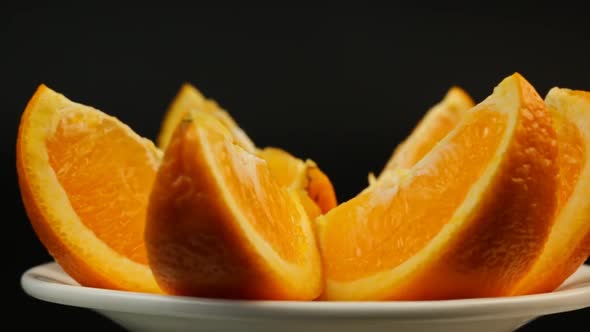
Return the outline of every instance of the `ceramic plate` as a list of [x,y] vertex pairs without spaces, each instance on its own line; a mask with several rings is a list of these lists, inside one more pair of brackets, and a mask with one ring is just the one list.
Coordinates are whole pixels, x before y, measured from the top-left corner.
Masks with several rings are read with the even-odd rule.
[[513,297],[434,301],[396,302],[317,302],[221,300],[189,297],[154,295],[83,287],[70,278],[56,263],[47,263],[26,271],[21,278],[22,287],[30,295],[39,299],[55,303],[92,309],[101,313],[131,331],[261,331],[275,331],[288,332],[295,331],[316,332],[336,331],[340,332],[359,331],[365,332],[382,331],[408,332],[413,331],[459,331],[498,332],[512,331],[529,321],[542,315],[579,309],[590,306],[590,266],[583,266],[557,290],[551,293]]

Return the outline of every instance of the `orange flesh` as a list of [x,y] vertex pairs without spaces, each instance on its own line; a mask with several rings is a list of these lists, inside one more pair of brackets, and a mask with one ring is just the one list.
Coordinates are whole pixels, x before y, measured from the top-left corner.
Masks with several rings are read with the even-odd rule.
[[269,168],[275,179],[281,186],[289,188],[297,188],[301,186],[303,181],[301,173],[305,166],[303,161],[282,150],[277,148],[268,147],[258,151],[257,155],[266,161]]
[[289,193],[278,184],[271,174],[264,160],[236,145],[229,139],[212,130],[199,130],[199,132],[210,144],[203,143],[204,146],[210,145],[212,154],[216,156],[211,162],[217,163],[211,166],[217,169],[221,172],[225,186],[233,198],[241,214],[279,255],[283,260],[294,263],[302,263],[302,249],[307,245],[303,231],[300,225],[303,218]]
[[[148,265],[147,256],[143,237],[146,214],[145,208],[156,168],[147,166],[153,164],[153,160],[143,150],[135,152],[129,149],[141,149],[137,143],[131,144],[131,139],[112,119],[98,117],[94,114],[69,108],[57,125],[55,133],[48,138],[46,142],[50,163],[61,185],[66,192],[73,208],[84,224],[95,233],[98,238],[107,244],[114,250],[136,262]],[[97,132],[94,126],[101,128]],[[105,204],[96,204],[97,200]]]
[[[472,113],[467,123],[456,131],[447,143],[448,149],[441,150],[435,155],[430,155],[427,163],[418,164],[413,170],[407,181],[402,181],[402,185],[385,183],[365,192],[326,215],[326,224],[333,220],[338,230],[326,231],[324,245],[332,249],[325,251],[324,261],[328,276],[338,276],[338,281],[350,281],[396,267],[418,252],[433,238],[450,219],[457,208],[464,200],[472,183],[478,179],[493,156],[505,131],[507,120],[505,114],[484,109]],[[406,211],[409,206],[422,207],[411,211]]]
[[308,214],[312,218],[328,211],[337,206],[337,202],[334,188],[327,175],[320,170],[313,162],[308,161],[307,163],[278,148],[269,147],[258,151],[258,156],[266,160],[268,166],[272,174],[281,186],[291,188],[302,190],[307,197],[303,197],[304,195],[300,193],[300,200]]
[[406,168],[410,168],[424,157],[427,153],[431,151],[434,146],[441,140],[457,125],[457,121],[449,118],[445,118],[438,121],[436,128],[431,129],[430,135],[428,140],[421,141],[417,146],[415,146],[411,157],[406,159],[403,164],[397,166],[399,167]]
[[308,186],[305,188],[312,201],[314,201],[324,214],[328,212],[333,208],[337,206],[337,202],[334,189],[331,182],[326,174],[322,172],[319,168],[314,166],[315,167],[308,167],[307,172]]

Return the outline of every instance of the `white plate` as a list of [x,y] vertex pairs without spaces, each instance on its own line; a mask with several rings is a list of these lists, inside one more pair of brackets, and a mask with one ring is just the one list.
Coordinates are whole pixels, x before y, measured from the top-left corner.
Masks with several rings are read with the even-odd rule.
[[435,301],[397,302],[315,302],[273,301],[241,301],[155,295],[82,287],[73,280],[55,263],[46,263],[26,271],[21,278],[21,285],[29,295],[42,300],[67,305],[88,308],[98,311],[131,331],[279,331],[283,332],[298,331],[312,332],[387,331],[405,332],[414,331],[456,331],[499,332],[512,331],[538,316],[590,307],[590,266],[583,266],[557,290],[551,293],[526,296]]

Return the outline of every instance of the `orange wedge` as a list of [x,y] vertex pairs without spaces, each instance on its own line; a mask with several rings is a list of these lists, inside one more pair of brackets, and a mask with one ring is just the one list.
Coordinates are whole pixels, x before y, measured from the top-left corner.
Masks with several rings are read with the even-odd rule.
[[143,234],[148,197],[159,161],[159,152],[151,142],[137,135],[128,127],[116,119],[90,107],[75,103],[41,84],[28,104],[21,119],[17,142],[17,169],[22,198],[31,223],[41,241],[66,272],[81,284],[86,286],[144,292],[161,292],[148,266]]
[[207,112],[193,112],[188,119],[179,125],[169,144],[154,183],[148,210],[146,233],[146,241],[150,263],[160,287],[173,294],[233,298],[311,300],[319,295],[323,286],[320,258],[310,220],[300,202],[297,193],[280,185],[271,173],[266,161],[237,144],[228,128]]
[[566,89],[553,88],[546,97],[545,101],[553,117],[558,139],[558,148],[559,152],[558,161],[560,167],[558,187],[558,212],[548,240],[542,254],[531,270],[514,291],[513,294],[529,294],[553,291],[586,260],[590,254],[590,186],[590,164],[587,159],[590,154],[590,92],[574,91]]
[[334,188],[327,175],[319,169],[315,163],[311,160],[303,161],[280,149],[271,147],[268,147],[258,151],[258,155],[266,161],[271,172],[279,184],[285,187],[296,190],[300,193],[302,202],[309,215],[313,218],[323,213],[326,213],[337,205]]
[[158,139],[158,144],[161,149],[166,148],[175,129],[188,112],[204,112],[214,117],[230,131],[235,142],[247,151],[255,153],[267,161],[271,172],[280,185],[293,189],[297,189],[301,194],[306,193],[307,197],[300,197],[306,210],[312,218],[320,214],[325,213],[337,205],[336,196],[332,184],[326,174],[322,172],[314,162],[310,160],[304,161],[278,148],[257,149],[254,144],[246,134],[226,111],[220,108],[218,104],[211,100],[205,98],[196,88],[189,84],[184,84],[172,103],[164,118]]
[[326,289],[323,297],[330,300],[414,300],[501,296],[509,294],[517,283],[528,271],[541,252],[551,226],[556,206],[557,146],[549,112],[532,86],[518,73],[500,82],[491,96],[472,109],[449,134],[403,176],[392,176],[376,183],[351,200],[338,206],[317,220],[318,237],[323,255]]
[[425,115],[412,132],[410,136],[396,148],[386,165],[382,173],[401,168],[410,168],[426,155],[429,151],[457,125],[465,115],[469,109],[473,107],[474,103],[470,96],[462,89],[458,87],[452,87],[441,101],[430,109]]
[[177,95],[171,104],[164,118],[157,141],[159,149],[165,150],[176,128],[189,111],[199,111],[206,112],[214,117],[228,128],[232,133],[233,137],[240,146],[249,151],[255,151],[255,147],[253,143],[245,133],[236,123],[230,115],[218,105],[215,101],[205,98],[196,88],[186,82],[181,88]]

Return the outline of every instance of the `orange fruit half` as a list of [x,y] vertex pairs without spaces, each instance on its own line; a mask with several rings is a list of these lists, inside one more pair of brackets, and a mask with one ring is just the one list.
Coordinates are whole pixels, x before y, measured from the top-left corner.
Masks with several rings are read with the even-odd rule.
[[212,115],[205,112],[193,112],[179,125],[168,146],[152,190],[147,216],[146,239],[150,264],[161,287],[172,294],[230,298],[310,300],[319,296],[323,286],[320,258],[310,219],[301,204],[297,193],[281,185],[272,174],[266,161],[237,144],[228,129]]
[[323,256],[326,289],[323,297],[329,300],[414,300],[501,296],[509,294],[517,283],[528,271],[542,250],[551,226],[556,206],[557,146],[549,112],[532,86],[520,74],[514,74],[501,82],[489,97],[470,111],[450,133],[403,176],[391,176],[375,183],[356,197],[338,206],[317,220],[318,237]]
[[559,162],[558,212],[548,240],[542,254],[531,270],[514,291],[513,294],[529,294],[553,291],[582,264],[590,254],[590,186],[590,164],[587,159],[590,154],[590,93],[583,91],[574,91],[567,89],[553,88],[546,97],[545,102],[552,114],[558,138]]
[[314,217],[329,210],[337,205],[336,196],[333,186],[326,174],[322,172],[316,164],[310,160],[304,161],[281,149],[269,147],[262,149],[257,149],[254,144],[246,134],[237,124],[232,117],[215,102],[204,97],[196,88],[189,84],[184,84],[170,106],[164,118],[158,139],[158,146],[164,150],[167,146],[175,129],[188,112],[204,112],[214,117],[230,131],[235,142],[247,151],[257,154],[267,161],[271,172],[280,185],[290,188],[297,188],[300,194],[307,193],[307,197],[301,197],[303,203],[310,216]]
[[465,115],[469,109],[473,107],[474,103],[470,96],[462,89],[458,87],[452,87],[441,101],[430,109],[424,116],[412,132],[410,136],[397,147],[390,158],[385,167],[382,174],[392,170],[410,168],[426,155],[429,151],[457,125]]
[[90,107],[73,102],[42,84],[30,100],[21,119],[17,141],[17,169],[22,198],[31,223],[41,241],[66,272],[81,284],[86,286],[144,292],[161,292],[147,263],[147,255],[143,238],[147,203],[151,187],[159,162],[159,151],[151,142],[137,135],[128,127],[116,119]]

